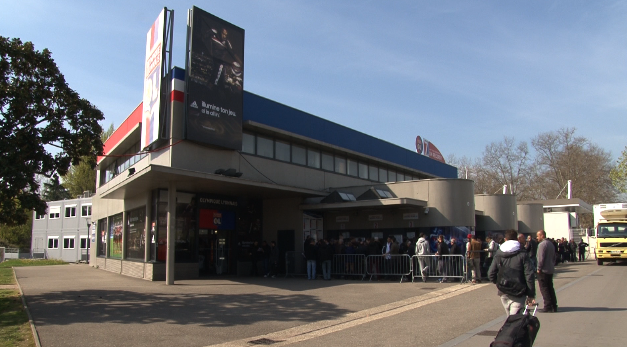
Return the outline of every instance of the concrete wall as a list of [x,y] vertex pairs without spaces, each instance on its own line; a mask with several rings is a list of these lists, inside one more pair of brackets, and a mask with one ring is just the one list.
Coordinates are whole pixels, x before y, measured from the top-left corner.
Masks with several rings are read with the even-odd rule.
[[529,203],[525,204],[517,204],[518,226],[518,232],[528,235],[530,234],[535,237],[535,233],[540,230],[544,230],[543,204],[537,203]]
[[303,236],[303,212],[298,208],[301,202],[301,198],[292,198],[288,199],[268,199],[263,201],[263,209],[264,213],[263,222],[263,239],[270,241],[277,241],[277,230],[295,230],[295,243],[296,251],[302,252],[303,245],[304,241]]
[[476,231],[501,231],[509,229],[517,230],[518,226],[517,207],[515,195],[475,195],[475,199],[476,209],[483,212],[483,216],[479,215],[476,218]]

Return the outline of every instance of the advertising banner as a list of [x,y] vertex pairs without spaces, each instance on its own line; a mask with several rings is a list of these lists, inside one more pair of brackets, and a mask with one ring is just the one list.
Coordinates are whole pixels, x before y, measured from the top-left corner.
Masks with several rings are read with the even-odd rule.
[[415,141],[416,145],[416,153],[424,155],[432,159],[445,163],[445,159],[441,153],[435,145],[427,140],[417,136]]
[[194,6],[189,17],[190,33],[186,73],[187,102],[186,107],[186,139],[200,143],[212,145],[237,150],[241,149],[242,137],[243,92],[244,72],[244,30],[206,12]]
[[144,80],[143,107],[142,117],[141,148],[146,148],[159,139],[159,134],[161,115],[161,109],[160,105],[161,101],[162,68],[164,52],[165,9],[163,9],[159,16],[153,24],[147,34],[145,67]]

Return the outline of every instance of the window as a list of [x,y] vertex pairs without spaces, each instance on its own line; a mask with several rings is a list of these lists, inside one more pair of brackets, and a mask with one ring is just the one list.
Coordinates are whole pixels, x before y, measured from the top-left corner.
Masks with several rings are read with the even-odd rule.
[[70,206],[66,206],[65,209],[65,218],[69,218],[76,217],[76,205],[72,205]]
[[387,182],[388,180],[387,170],[383,168],[379,168],[379,181],[382,182]]
[[274,144],[272,139],[259,136],[257,138],[257,155],[269,158],[274,158],[274,154],[273,152],[274,148]]
[[397,181],[405,181],[405,176],[401,173],[397,173]]
[[96,244],[97,250],[97,256],[106,256],[107,254],[106,248],[107,244],[108,235],[107,234],[107,218],[104,219],[100,219],[97,224]]
[[346,159],[341,157],[335,157],[335,172],[343,174],[346,174]]
[[66,249],[74,249],[75,247],[75,238],[73,237],[64,237],[63,244],[63,248]]
[[300,146],[294,145],[292,145],[292,163],[303,165],[307,165],[307,152],[305,148]]
[[145,242],[146,208],[142,207],[137,209],[127,212],[126,217],[126,229],[127,239],[125,245],[127,257],[130,259],[136,259],[143,260],[145,256]]
[[123,214],[119,212],[119,214],[109,217],[108,227],[109,227],[107,246],[108,254],[109,258],[114,258],[121,259],[122,255],[123,231]]
[[347,162],[347,174],[351,176],[358,176],[358,163],[355,161],[348,159]]
[[392,171],[388,171],[388,181],[391,182],[396,182],[397,180],[397,176],[396,172]]
[[375,166],[369,166],[369,179],[374,181],[378,181],[379,180],[379,176],[378,175],[379,171],[377,167]]
[[87,236],[81,236],[80,239],[80,248],[83,249],[89,249],[90,247]]
[[275,149],[276,159],[282,161],[289,162],[291,157],[290,154],[290,144],[287,142],[277,140],[276,142],[275,140]]
[[320,152],[312,149],[308,149],[307,152],[307,165],[311,167],[318,168],[322,167],[321,166],[321,161]]
[[334,159],[332,154],[326,153],[322,153],[322,161],[321,159],[322,164],[321,166],[323,170],[332,171],[334,171]]
[[359,173],[359,177],[363,179],[368,179],[368,165],[363,163],[359,163],[358,166]]
[[254,135],[246,133],[243,133],[242,140],[242,152],[251,154],[255,154],[255,139]]
[[51,206],[49,209],[49,218],[52,219],[56,219],[60,218],[60,206]]
[[92,205],[90,204],[85,204],[81,206],[81,217],[86,217],[91,216],[92,212]]
[[40,214],[36,212],[35,215],[35,219],[38,220],[45,219],[46,215],[46,213],[42,214]]
[[58,249],[58,237],[48,237],[48,249]]

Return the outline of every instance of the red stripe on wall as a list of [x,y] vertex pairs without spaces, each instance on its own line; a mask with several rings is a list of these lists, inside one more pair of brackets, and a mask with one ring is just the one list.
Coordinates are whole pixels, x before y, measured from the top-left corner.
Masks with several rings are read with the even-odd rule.
[[173,90],[171,94],[171,100],[173,101],[184,102],[184,94],[182,91],[174,90]]
[[[127,118],[113,133],[109,138],[105,141],[103,151],[105,156],[122,140],[136,125],[141,123],[141,117],[143,109],[143,101],[136,108]],[[100,155],[97,159],[98,164],[105,157]]]

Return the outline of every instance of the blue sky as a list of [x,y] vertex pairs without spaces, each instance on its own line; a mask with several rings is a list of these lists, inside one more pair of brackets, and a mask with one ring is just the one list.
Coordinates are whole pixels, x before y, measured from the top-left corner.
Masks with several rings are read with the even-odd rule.
[[21,0],[3,1],[0,13],[0,35],[33,42],[38,50],[48,47],[70,86],[105,113],[105,127],[112,123],[117,127],[142,100],[146,34],[163,6],[175,10],[173,64],[184,68],[187,9],[195,5],[246,30],[245,85],[246,90],[413,150],[416,134],[435,144],[445,156],[479,158],[488,143],[500,141],[505,136],[528,142],[539,133],[570,127],[617,158],[627,143],[627,1],[617,1],[238,1],[136,1]]

